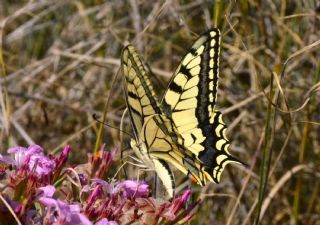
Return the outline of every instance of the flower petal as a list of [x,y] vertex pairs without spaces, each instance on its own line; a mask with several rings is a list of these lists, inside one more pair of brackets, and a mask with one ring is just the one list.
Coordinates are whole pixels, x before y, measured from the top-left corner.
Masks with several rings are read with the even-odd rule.
[[30,145],[27,150],[27,154],[33,154],[31,155],[38,154],[42,155],[44,150],[43,150],[41,146],[34,144],[32,145]]
[[123,194],[124,197],[144,197],[148,196],[149,191],[149,187],[146,183],[142,182],[140,183],[136,181],[130,180],[126,180],[117,185],[116,189],[120,189],[124,191]]
[[38,188],[39,193],[38,196],[41,197],[50,197],[50,199],[53,195],[55,191],[55,187],[51,185],[49,185],[42,187]]
[[18,146],[14,147],[12,147],[7,150],[7,151],[9,154],[13,154],[19,152],[26,152],[27,150],[27,148]]
[[106,218],[104,218],[100,220],[96,223],[94,224],[97,225],[118,225],[118,223],[114,221],[108,221],[108,219]]

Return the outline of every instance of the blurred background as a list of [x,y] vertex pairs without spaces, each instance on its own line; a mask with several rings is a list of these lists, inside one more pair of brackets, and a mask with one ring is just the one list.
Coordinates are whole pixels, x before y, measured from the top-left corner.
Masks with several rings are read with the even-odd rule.
[[[193,200],[202,199],[190,224],[253,224],[259,220],[263,224],[320,224],[320,50],[320,4],[319,0],[261,1],[256,0],[226,1],[179,1],[175,0],[159,1],[130,0],[126,1],[78,0],[36,0],[30,1],[0,0],[0,147],[1,153],[16,145],[26,146],[37,143],[53,154],[67,144],[72,145],[71,162],[78,163],[85,161],[87,154],[93,152],[100,124],[92,117],[95,113],[100,121],[108,101],[106,123],[115,128],[104,127],[102,141],[108,150],[116,148],[126,149],[125,156],[133,154],[129,147],[129,136],[119,132],[121,117],[125,107],[121,73],[119,74],[121,51],[126,44],[132,43],[150,68],[151,79],[160,97],[163,93],[171,76],[181,59],[198,35],[213,27],[219,27],[222,32],[219,91],[217,107],[223,112],[225,122],[228,126],[228,136],[231,142],[230,152],[246,163],[249,167],[228,166],[220,184],[210,184],[203,188],[193,184]],[[176,177],[179,190],[186,187],[187,179],[177,171]],[[127,171],[129,177],[136,178],[139,168],[133,166]],[[124,120],[124,129],[132,134],[128,116]],[[121,166],[120,153],[113,165],[114,172]],[[143,178],[148,180],[154,174],[149,172]],[[127,157],[122,161],[133,161]],[[124,175],[120,173],[118,179],[122,179]]]

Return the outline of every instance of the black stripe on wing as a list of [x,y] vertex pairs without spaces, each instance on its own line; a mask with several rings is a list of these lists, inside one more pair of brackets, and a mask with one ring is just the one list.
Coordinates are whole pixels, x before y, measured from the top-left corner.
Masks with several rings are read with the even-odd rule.
[[159,102],[155,94],[147,73],[145,69],[139,56],[135,50],[133,46],[129,45],[123,49],[121,60],[122,58],[121,68],[125,79],[124,86],[126,95],[126,99],[127,105],[136,136],[140,133],[143,125],[145,121],[146,117],[156,114],[162,114],[161,110],[159,106]]

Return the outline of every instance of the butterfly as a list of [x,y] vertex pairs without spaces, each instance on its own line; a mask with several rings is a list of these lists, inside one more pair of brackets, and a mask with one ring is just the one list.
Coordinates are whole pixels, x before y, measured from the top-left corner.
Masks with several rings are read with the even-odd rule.
[[215,108],[217,97],[219,70],[219,58],[221,34],[217,28],[213,28],[200,36],[193,44],[176,69],[161,100],[159,100],[150,81],[148,72],[145,68],[140,56],[132,45],[128,45],[123,49],[121,59],[121,68],[123,76],[125,97],[134,136],[130,143],[136,155],[145,163],[148,168],[155,170],[170,196],[174,196],[175,184],[175,179],[168,162],[203,187],[208,182],[219,183],[221,174],[225,166],[231,162],[242,163],[227,152],[230,143],[226,136],[226,126],[223,121],[221,112]]

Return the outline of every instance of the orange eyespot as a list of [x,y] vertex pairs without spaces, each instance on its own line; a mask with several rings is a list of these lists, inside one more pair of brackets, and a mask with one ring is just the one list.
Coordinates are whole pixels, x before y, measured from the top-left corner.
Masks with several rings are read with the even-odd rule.
[[196,183],[198,183],[198,181],[194,175],[190,174],[188,174],[189,179],[193,182]]

